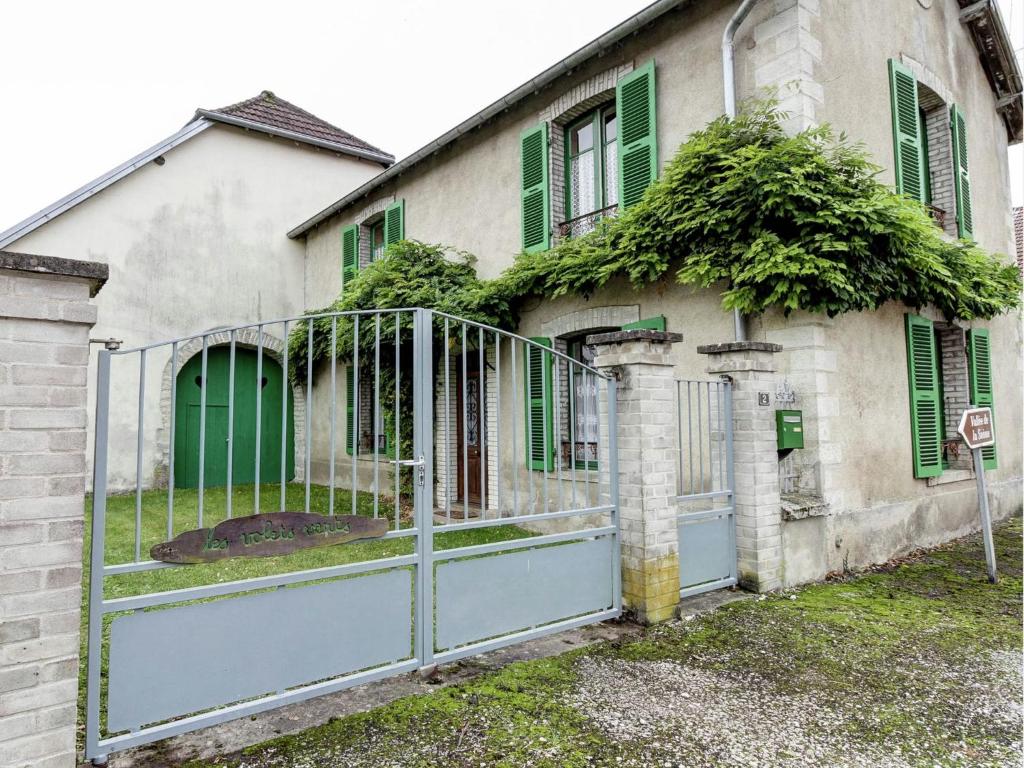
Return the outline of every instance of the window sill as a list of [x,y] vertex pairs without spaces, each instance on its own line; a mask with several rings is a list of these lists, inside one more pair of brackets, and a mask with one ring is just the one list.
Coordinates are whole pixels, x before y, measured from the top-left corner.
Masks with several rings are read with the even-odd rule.
[[820,497],[812,494],[800,493],[783,493],[781,497],[781,509],[783,519],[787,521],[799,520],[804,518],[824,516],[830,514],[829,504]]
[[927,487],[932,487],[947,484],[971,480],[975,480],[976,476],[973,469],[961,469],[957,470],[946,470],[939,476],[926,478]]

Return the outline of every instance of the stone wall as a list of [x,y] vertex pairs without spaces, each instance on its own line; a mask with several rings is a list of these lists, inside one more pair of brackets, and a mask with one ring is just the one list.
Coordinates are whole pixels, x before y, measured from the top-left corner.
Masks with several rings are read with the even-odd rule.
[[0,766],[67,768],[74,765],[84,514],[87,376],[90,331],[98,311],[89,301],[106,279],[106,265],[0,252]]

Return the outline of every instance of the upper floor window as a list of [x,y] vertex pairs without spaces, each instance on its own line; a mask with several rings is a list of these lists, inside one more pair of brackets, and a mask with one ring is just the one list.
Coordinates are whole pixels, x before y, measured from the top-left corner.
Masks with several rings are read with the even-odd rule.
[[618,205],[617,120],[615,105],[610,104],[590,112],[570,125],[566,133],[566,160],[567,178],[566,213],[566,235],[577,236],[592,230],[601,213],[611,213]]
[[375,261],[382,256],[386,247],[385,228],[384,218],[382,216],[378,221],[369,225],[370,251],[370,257],[371,261]]

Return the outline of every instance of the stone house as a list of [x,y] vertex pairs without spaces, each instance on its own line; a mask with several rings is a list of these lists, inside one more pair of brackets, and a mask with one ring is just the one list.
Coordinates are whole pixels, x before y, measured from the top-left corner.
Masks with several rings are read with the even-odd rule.
[[[99,319],[92,333],[98,339],[117,339],[130,348],[219,326],[299,314],[305,305],[304,248],[282,234],[297,218],[371,178],[395,161],[389,154],[265,90],[257,96],[217,110],[199,109],[179,131],[0,234],[0,249],[108,264],[111,283],[97,299]],[[122,372],[114,377],[112,427],[119,439],[112,441],[110,482],[115,489],[134,486],[138,373]],[[147,381],[158,382],[164,397],[147,401],[145,417],[143,484],[159,483],[167,463],[166,438],[169,424],[170,356],[153,354],[147,361]],[[184,345],[177,356],[175,377],[193,384],[183,387],[177,435],[184,453],[197,439],[195,427],[197,347]],[[256,371],[255,332],[238,340],[239,426],[250,425],[254,396],[250,382]],[[280,402],[284,390],[278,358],[284,341],[268,331],[262,341],[267,352],[265,397]],[[223,392],[228,370],[224,349],[211,356],[210,381]],[[240,452],[253,440],[244,427],[234,436]],[[178,475],[178,484],[195,485],[194,471]],[[95,393],[90,387],[90,447]],[[95,351],[89,369],[89,382],[95,382]],[[261,472],[276,471],[269,454]],[[288,425],[288,440],[294,440],[294,426]],[[301,411],[301,392],[293,404]]]
[[[389,236],[450,245],[477,255],[480,277],[497,277],[520,251],[545,250],[559,239],[588,231],[596,220],[634,202],[688,135],[722,114],[723,86],[739,100],[776,93],[792,131],[826,122],[863,144],[882,168],[882,179],[929,206],[946,237],[972,239],[993,252],[1013,253],[1006,147],[1021,140],[1021,76],[995,5],[952,0],[851,3],[834,0],[767,0],[759,2],[660,0],[289,230],[288,236],[305,247],[305,307],[325,307],[343,290],[344,278],[369,263]],[[771,313],[747,319],[744,337],[766,355],[767,404],[788,403],[803,413],[805,446],[784,457],[737,457],[737,469],[758,487],[782,489],[782,501],[736,522],[741,575],[750,585],[765,589],[821,578],[829,571],[881,561],[899,552],[949,539],[975,526],[973,469],[955,441],[956,420],[969,401],[993,404],[1000,440],[985,458],[997,516],[1021,509],[1021,337],[1019,313],[981,322],[946,323],[936,310],[889,305],[875,311],[836,317]],[[667,286],[638,290],[613,283],[595,295],[529,303],[523,313],[519,333],[589,363],[587,335],[632,326],[683,334],[670,353],[678,379],[708,378],[707,346],[733,341],[737,328],[716,291]],[[573,446],[547,445],[536,466],[576,469],[599,456],[598,435],[585,433]],[[327,428],[313,422],[311,474],[319,482],[329,475]],[[724,78],[720,52],[724,31],[739,20],[733,45],[734,79]],[[584,410],[592,392],[554,393],[549,386],[539,396]],[[508,466],[497,467],[494,449],[486,450],[486,484],[509,482]],[[461,497],[439,462],[436,504]],[[495,375],[488,358],[479,408],[489,420]],[[438,430],[436,457],[462,452],[465,446],[445,443]],[[436,412],[458,399],[438,389]],[[368,403],[349,383],[346,398]],[[321,373],[313,396],[322,398],[326,379]],[[488,445],[498,437],[483,429]]]

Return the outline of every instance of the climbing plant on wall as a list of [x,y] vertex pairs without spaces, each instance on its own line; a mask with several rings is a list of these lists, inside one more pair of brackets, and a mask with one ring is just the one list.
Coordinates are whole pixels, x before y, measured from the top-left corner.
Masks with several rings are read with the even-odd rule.
[[563,241],[550,251],[522,255],[490,288],[510,300],[523,295],[591,294],[613,278],[625,278],[636,288],[665,278],[703,287],[722,286],[723,307],[751,314],[774,308],[836,314],[875,308],[891,300],[917,307],[932,303],[949,317],[989,317],[1019,305],[1021,286],[1018,269],[971,243],[946,241],[921,204],[896,194],[876,178],[879,168],[871,164],[864,149],[822,125],[790,136],[781,129],[781,114],[770,104],[756,104],[733,120],[723,117],[690,136],[640,202],[586,236]]

